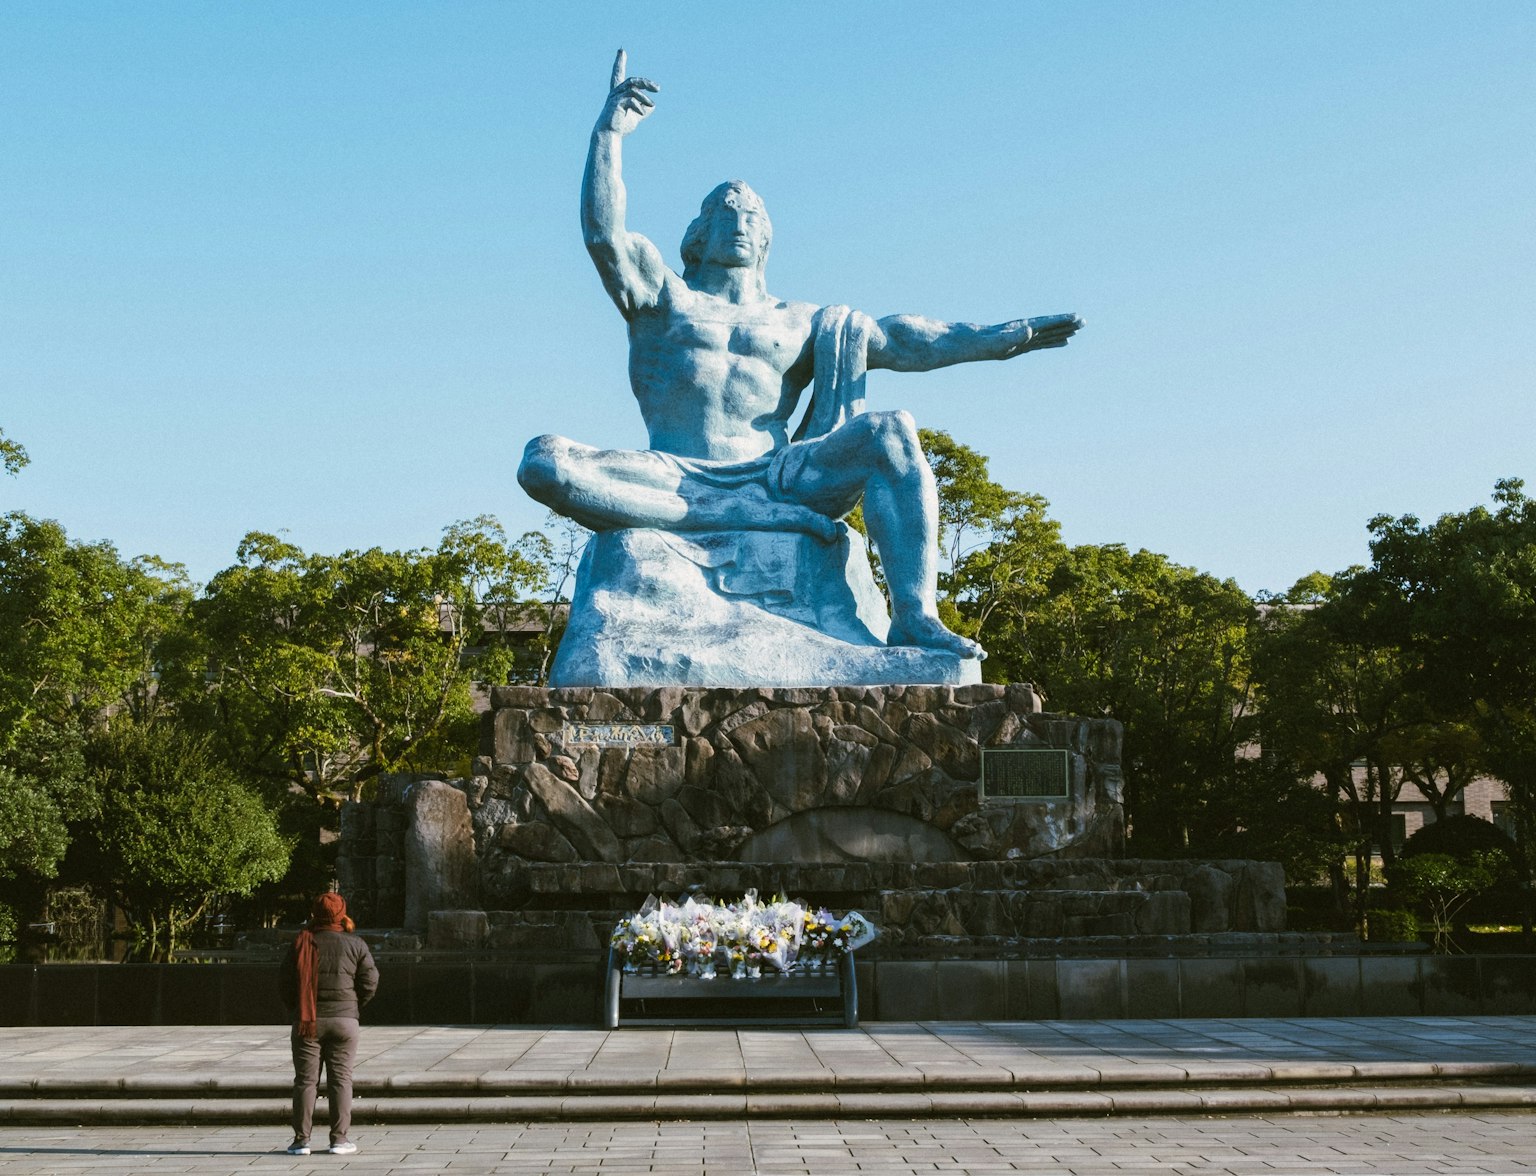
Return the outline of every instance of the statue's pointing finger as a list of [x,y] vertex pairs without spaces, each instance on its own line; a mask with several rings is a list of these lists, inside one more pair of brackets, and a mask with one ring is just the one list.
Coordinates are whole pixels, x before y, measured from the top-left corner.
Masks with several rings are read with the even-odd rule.
[[650,79],[639,77],[627,77],[625,72],[626,66],[626,52],[620,49],[614,64],[610,90],[616,90],[622,87],[630,92],[628,96],[640,99],[647,105],[654,105],[641,91],[659,92],[660,86]]

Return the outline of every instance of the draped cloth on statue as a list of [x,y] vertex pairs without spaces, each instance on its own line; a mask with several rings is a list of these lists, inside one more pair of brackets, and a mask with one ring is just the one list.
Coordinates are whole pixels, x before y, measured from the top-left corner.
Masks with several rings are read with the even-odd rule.
[[811,402],[794,437],[795,442],[819,438],[835,430],[865,410],[865,385],[868,341],[877,324],[869,316],[845,306],[828,306],[818,311],[812,321],[814,378]]

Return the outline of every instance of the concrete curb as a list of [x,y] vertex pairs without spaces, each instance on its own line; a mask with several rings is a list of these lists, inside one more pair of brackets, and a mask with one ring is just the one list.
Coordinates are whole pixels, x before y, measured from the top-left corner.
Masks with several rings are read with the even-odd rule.
[[[1296,1112],[1375,1112],[1536,1107],[1536,1086],[1437,1085],[1431,1086],[1351,1086],[1278,1088],[1013,1091],[1000,1089],[861,1092],[753,1092],[604,1095],[552,1095],[360,1097],[354,1101],[354,1120],[369,1124],[467,1122],[848,1118],[1124,1116]],[[13,1125],[284,1124],[290,1111],[287,1098],[35,1098],[0,1102],[0,1121]]]
[[[391,1102],[407,1097],[473,1098],[487,1095],[540,1097],[691,1096],[728,1092],[760,1097],[779,1094],[871,1093],[876,1095],[957,1092],[997,1093],[1205,1086],[1240,1087],[1330,1083],[1378,1083],[1479,1082],[1536,1079],[1536,1064],[1508,1062],[1394,1062],[1261,1064],[1237,1062],[1130,1064],[1111,1066],[885,1068],[860,1071],[798,1068],[680,1072],[671,1070],[499,1070],[482,1073],[406,1072],[383,1077],[356,1076],[356,1094]],[[26,1080],[0,1080],[0,1099],[111,1100],[171,1099],[186,1102],[287,1097],[292,1083],[284,1076],[192,1077],[180,1072],[113,1077],[43,1076]]]

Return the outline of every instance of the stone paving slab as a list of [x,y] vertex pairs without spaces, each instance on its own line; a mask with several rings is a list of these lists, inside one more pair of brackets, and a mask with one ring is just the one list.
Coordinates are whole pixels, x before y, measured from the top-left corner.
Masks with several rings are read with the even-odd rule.
[[[672,1095],[650,1093],[558,1095],[356,1097],[353,1118],[358,1124],[451,1123],[509,1123],[642,1120],[691,1121],[853,1116],[874,1119],[951,1118],[965,1116],[1051,1117],[1063,1114],[1132,1117],[1203,1113],[1222,1114],[1285,1111],[1308,1113],[1536,1108],[1536,1086],[1413,1086],[1369,1087],[1335,1085],[1326,1087],[1037,1091],[1009,1091],[733,1092]],[[165,1098],[32,1099],[0,1102],[0,1122],[13,1124],[128,1125],[207,1123],[280,1123],[288,1116],[288,1098],[195,1099]]]
[[1375,1176],[1527,1176],[1536,1171],[1536,1117],[1531,1114],[1489,1113],[1330,1117],[1181,1117],[1150,1120],[1058,1118],[1025,1121],[969,1118],[869,1122],[846,1118],[707,1123],[647,1122],[362,1128],[353,1132],[361,1151],[350,1157],[284,1155],[285,1137],[277,1127],[191,1127],[156,1129],[0,1127],[0,1170],[11,1176],[105,1173],[121,1176],[347,1173],[386,1176],[427,1173],[467,1176],[665,1172],[672,1176],[740,1176],[745,1173],[815,1176],[872,1172],[901,1176],[938,1172],[1018,1172],[1073,1176],[1114,1176],[1151,1171],[1172,1176],[1252,1176],[1256,1173]]
[[[649,1029],[602,1031],[483,1026],[365,1027],[357,1072],[358,1121],[378,1123],[836,1116],[900,1118],[1006,1115],[1218,1113],[1531,1106],[1536,1103],[1536,1017],[1386,1018],[1346,1020],[873,1023],[859,1030]],[[267,1122],[281,1119],[291,1076],[287,1033],[278,1027],[0,1028],[0,1122],[61,1123]]]
[[[878,1083],[975,1084],[1007,1071],[1016,1083],[1085,1084],[1151,1081],[1335,1081],[1406,1073],[1405,1068],[1482,1066],[1488,1075],[1536,1064],[1536,1017],[870,1023],[856,1030],[675,1029],[645,1028],[597,1031],[509,1026],[364,1026],[356,1069],[360,1084],[384,1085],[427,1080],[499,1080],[534,1087],[547,1083],[682,1086],[845,1084],[852,1088]],[[286,1029],[268,1026],[112,1026],[90,1028],[0,1027],[0,1077],[9,1084],[136,1083],[171,1080],[226,1084],[288,1079],[290,1055]]]

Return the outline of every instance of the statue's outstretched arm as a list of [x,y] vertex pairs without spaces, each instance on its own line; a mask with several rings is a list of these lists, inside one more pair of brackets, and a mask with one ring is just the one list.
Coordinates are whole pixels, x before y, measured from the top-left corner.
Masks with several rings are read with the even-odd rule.
[[1064,346],[1083,323],[1075,314],[1065,314],[1033,318],[986,326],[962,323],[945,323],[908,314],[880,318],[868,344],[868,367],[902,371],[923,371],[970,361],[1007,359],[1028,351]]
[[608,293],[625,317],[656,303],[667,268],[658,250],[648,239],[625,228],[626,194],[621,175],[621,142],[652,110],[655,102],[648,96],[660,88],[645,78],[625,77],[626,53],[620,49],[614,63],[610,92],[592,133],[581,195],[581,218],[585,243]]

